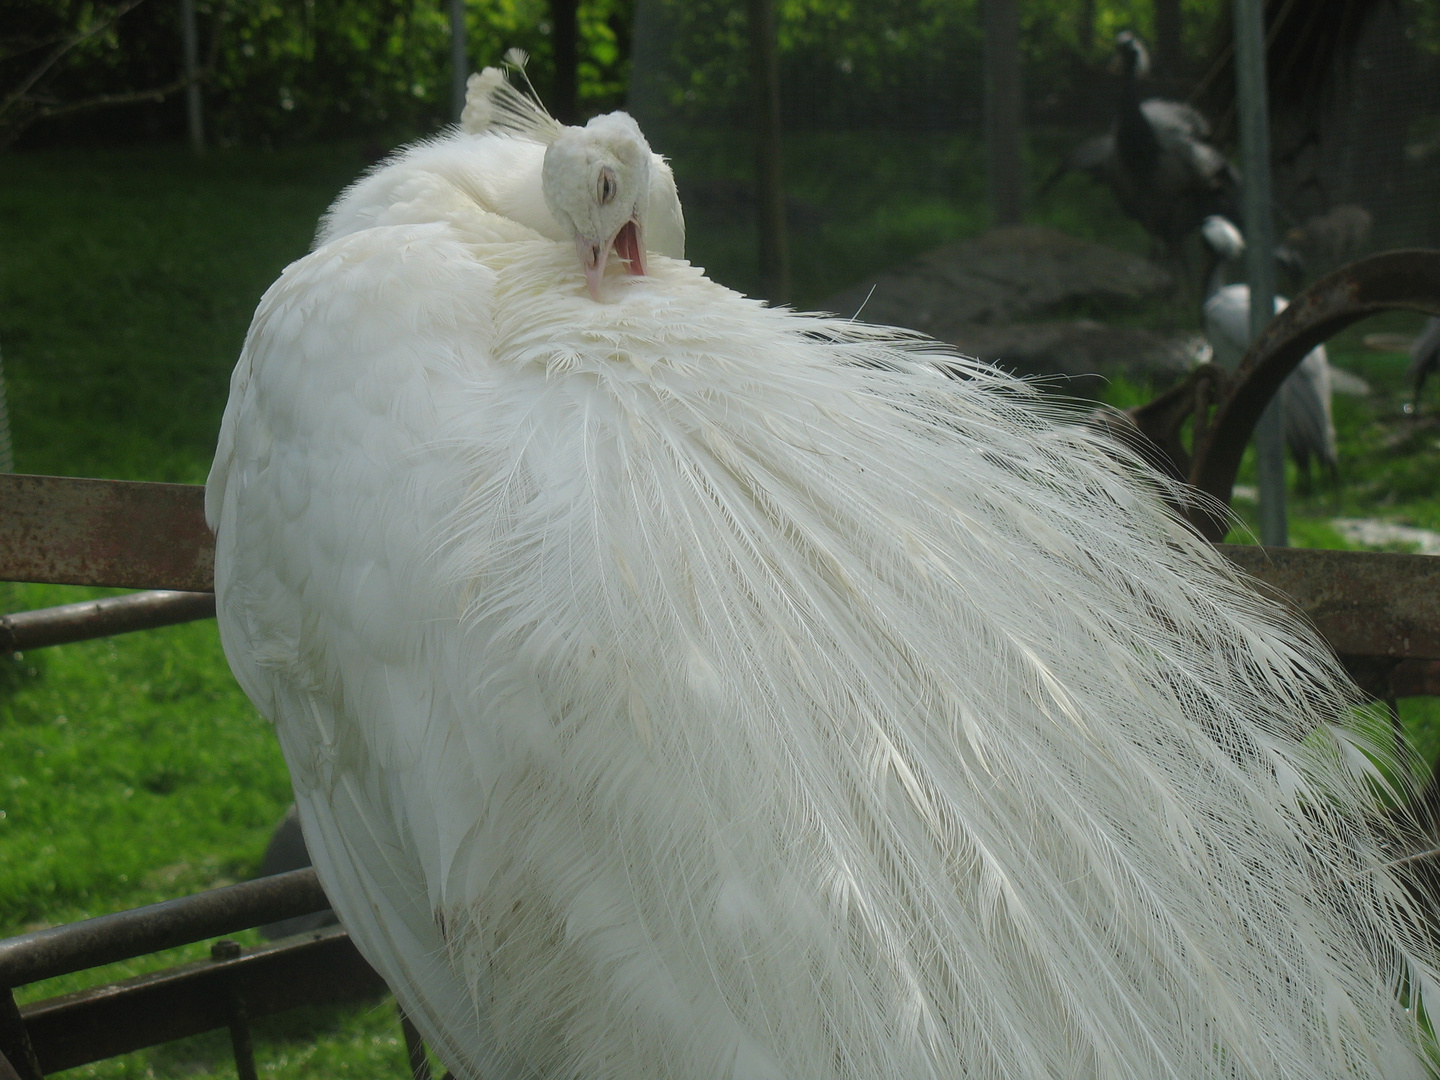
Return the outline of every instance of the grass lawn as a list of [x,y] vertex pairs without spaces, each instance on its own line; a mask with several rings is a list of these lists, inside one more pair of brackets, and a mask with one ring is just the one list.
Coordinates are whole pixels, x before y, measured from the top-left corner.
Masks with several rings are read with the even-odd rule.
[[[365,164],[352,147],[265,154],[217,154],[199,162],[180,151],[76,152],[0,156],[0,347],[4,349],[17,467],[20,471],[199,483],[207,472],[235,358],[258,297],[285,264],[306,251],[320,211]],[[33,652],[0,669],[0,794],[0,936],[178,896],[254,875],[270,831],[291,797],[276,739],[230,677],[213,621]],[[409,1076],[392,1005],[378,1001],[373,1008],[286,1016],[255,1025],[261,1073],[313,1078]],[[74,1074],[102,1077],[234,1076],[227,1034],[219,1032],[77,1070]],[[24,609],[71,601],[99,591],[14,585],[6,603]],[[204,945],[105,969],[104,980],[207,954]],[[21,1001],[46,997],[101,980],[89,973],[23,989]]]
[[[278,152],[224,151],[198,161],[177,150],[50,152],[0,157],[0,340],[8,382],[17,466],[20,471],[198,483],[206,476],[233,363],[255,304],[285,263],[306,252],[319,212],[365,164],[355,147],[337,146]],[[211,622],[38,651],[0,666],[0,934],[1,936],[180,895],[253,875],[268,835],[289,800],[288,780],[273,735],[233,683]],[[872,269],[982,229],[979,158],[966,138],[934,139],[920,149],[913,136],[879,134],[857,156],[852,138],[800,135],[788,147],[796,299],[811,305]],[[1440,530],[1434,478],[1440,459],[1440,422],[1401,411],[1403,357],[1365,350],[1360,336],[1371,324],[1337,342],[1336,358],[1377,390],[1369,399],[1336,399],[1343,454],[1342,484],[1293,503],[1292,534],[1298,543],[1345,546],[1328,522],[1336,516],[1377,516]],[[256,1025],[261,1073],[306,1078],[407,1076],[393,1008],[381,1001],[369,1008],[288,1017]],[[753,286],[753,230],[733,197],[745,179],[748,145],[727,133],[692,134],[680,145],[654,142],[674,157],[682,188],[698,192],[689,230],[691,255],[729,285]],[[96,1077],[232,1076],[227,1037],[216,1033],[77,1071]],[[1146,241],[1093,186],[1078,177],[1065,181],[1034,219],[1143,253]],[[18,610],[94,595],[94,591],[16,585],[4,601]],[[1437,749],[1432,705],[1406,702],[1405,713],[1429,751]],[[24,989],[24,1001],[97,981],[91,974]],[[108,979],[156,965],[148,958],[102,972]],[[1383,329],[1412,330],[1419,320],[1395,317]],[[204,956],[204,945],[178,955]]]

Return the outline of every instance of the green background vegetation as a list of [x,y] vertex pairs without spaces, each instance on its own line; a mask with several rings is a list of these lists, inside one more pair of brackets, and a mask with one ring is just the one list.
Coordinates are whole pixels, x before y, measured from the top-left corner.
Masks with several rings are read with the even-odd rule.
[[[196,0],[209,136],[221,145],[271,146],[355,137],[390,147],[449,119],[449,28],[444,0]],[[789,127],[852,123],[857,116],[913,127],[954,127],[978,120],[981,40],[980,0],[776,0],[780,67]],[[690,122],[722,127],[745,120],[749,104],[745,6],[737,0],[583,0],[579,5],[578,105],[584,115],[618,107],[633,90],[653,109],[663,104]],[[0,26],[0,143],[42,107],[172,85],[180,69],[175,0],[147,0],[64,56],[36,85],[36,103],[11,105],[4,100],[54,44],[118,7],[122,0],[8,0]],[[1073,118],[1095,98],[1116,31],[1129,27],[1154,42],[1154,0],[1025,0],[1021,8],[1026,100],[1030,117],[1043,123]],[[554,84],[550,0],[467,0],[469,59],[475,68],[494,62],[515,45],[532,53],[531,74],[546,97]],[[184,134],[183,103],[174,94],[164,102],[73,114],[28,128],[23,144],[178,141]],[[1181,0],[1183,69],[1201,81],[1224,58],[1231,0]],[[1397,0],[1420,51],[1440,55],[1440,15],[1433,0]],[[1206,82],[1209,105],[1229,101],[1223,78]],[[807,85],[822,86],[821,101],[806,96]]]

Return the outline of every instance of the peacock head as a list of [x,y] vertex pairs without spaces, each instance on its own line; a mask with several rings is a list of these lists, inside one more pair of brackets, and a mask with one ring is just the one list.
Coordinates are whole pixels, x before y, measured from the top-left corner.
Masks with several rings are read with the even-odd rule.
[[612,249],[625,264],[628,274],[645,274],[643,213],[649,198],[653,155],[635,120],[622,111],[593,117],[585,127],[568,127],[552,141],[545,155],[542,176],[543,193],[553,217],[573,235],[591,297],[598,300],[600,284]]
[[1143,78],[1149,74],[1150,66],[1150,59],[1148,51],[1143,43],[1133,32],[1126,30],[1117,34],[1115,42],[1115,63],[1119,71],[1128,77]]

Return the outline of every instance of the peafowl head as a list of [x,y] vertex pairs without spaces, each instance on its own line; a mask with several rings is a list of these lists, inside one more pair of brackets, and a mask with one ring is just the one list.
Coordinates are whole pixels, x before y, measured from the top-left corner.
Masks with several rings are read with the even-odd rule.
[[623,111],[593,117],[585,127],[565,127],[550,144],[545,155],[542,174],[542,189],[550,211],[563,228],[572,231],[590,295],[598,301],[600,284],[612,249],[625,264],[628,274],[644,275],[644,210],[649,198],[654,155],[635,121]]
[[1148,51],[1143,43],[1133,32],[1126,30],[1117,34],[1115,42],[1115,61],[1119,71],[1129,79],[1146,77],[1150,70],[1150,59]]

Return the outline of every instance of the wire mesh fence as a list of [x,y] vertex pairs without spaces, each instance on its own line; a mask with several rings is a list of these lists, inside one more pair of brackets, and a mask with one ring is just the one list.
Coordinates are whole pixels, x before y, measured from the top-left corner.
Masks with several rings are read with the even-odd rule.
[[[925,0],[891,0],[873,5],[779,5],[778,33],[786,224],[790,234],[797,303],[815,304],[919,251],[981,231],[990,221],[985,185],[983,9],[994,4],[942,5]],[[1311,277],[1369,250],[1440,243],[1440,63],[1431,4],[1281,2],[1269,3],[1276,227],[1303,254]],[[1110,50],[1117,30],[1132,27],[1151,38],[1171,6],[1182,13],[1180,51],[1139,76],[1138,93],[1194,107],[1213,128],[1208,141],[1233,160],[1237,138],[1227,4],[1065,4],[1021,4],[1020,64],[1025,156],[1020,199],[1027,220],[1147,255],[1149,239],[1104,190],[1089,190],[1079,177],[1042,192],[1043,182],[1077,147],[1114,129],[1124,81]],[[757,290],[754,98],[746,61],[751,31],[741,4],[636,0],[628,102],[658,149],[673,156],[692,229],[692,254],[724,281]],[[1333,47],[1317,48],[1317,23],[1340,25]]]

